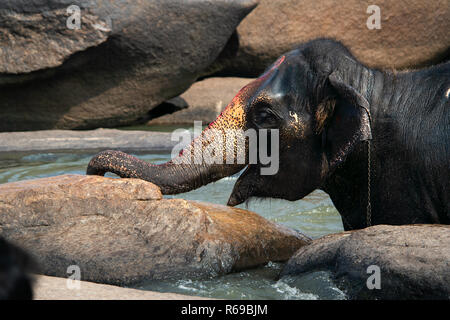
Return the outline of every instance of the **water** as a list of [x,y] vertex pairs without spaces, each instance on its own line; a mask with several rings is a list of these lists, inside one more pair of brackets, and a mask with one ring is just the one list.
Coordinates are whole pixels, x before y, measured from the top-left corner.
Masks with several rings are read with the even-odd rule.
[[288,277],[281,280],[277,280],[278,275],[282,268],[282,264],[270,262],[264,267],[205,280],[196,280],[186,279],[168,282],[166,281],[154,281],[142,284],[138,289],[145,289],[163,292],[169,292],[215,298],[240,300],[245,299],[259,300],[264,299],[297,300],[305,300],[334,299],[339,300],[346,299],[345,293],[338,289],[333,282],[330,273],[324,271],[308,273],[300,277]]
[[[278,275],[282,267],[280,263],[270,263],[264,267],[205,280],[154,281],[136,286],[140,289],[167,292],[175,292],[184,294],[227,299],[345,299],[345,294],[335,287],[330,275],[326,272],[315,272],[298,277],[278,280]],[[247,206],[243,204],[238,207],[253,211],[270,220],[298,230],[311,237],[316,238],[331,233],[341,232],[343,228],[341,220],[329,197],[322,191],[316,190],[305,198],[294,202],[276,199],[252,201]],[[0,155],[0,183],[46,177],[64,174],[84,174],[88,163],[93,154],[64,152],[58,153],[22,154],[13,153]],[[211,202],[225,205],[239,173],[190,192],[173,196],[166,196],[167,198],[174,197]],[[161,163],[169,160],[171,154],[135,154],[140,158],[153,163]]]

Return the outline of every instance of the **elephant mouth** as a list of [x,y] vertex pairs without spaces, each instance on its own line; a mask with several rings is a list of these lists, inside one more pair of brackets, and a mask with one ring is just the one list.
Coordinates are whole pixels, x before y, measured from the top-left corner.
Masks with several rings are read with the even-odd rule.
[[244,202],[248,199],[247,197],[243,197],[239,194],[235,193],[232,193],[229,198],[227,204],[227,206],[231,206],[233,207],[243,203]]
[[248,165],[243,171],[237,180],[229,197],[227,204],[229,206],[236,206],[243,203],[247,200],[254,195],[255,187],[255,181],[256,177],[254,176],[254,172],[258,172],[257,171],[256,165]]

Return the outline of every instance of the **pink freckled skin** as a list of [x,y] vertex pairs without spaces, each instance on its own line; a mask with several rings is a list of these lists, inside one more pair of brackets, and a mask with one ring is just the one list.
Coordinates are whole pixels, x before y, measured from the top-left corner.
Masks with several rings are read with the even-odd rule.
[[[243,128],[245,123],[245,111],[244,109],[245,103],[256,90],[260,87],[261,83],[265,81],[272,72],[274,70],[280,66],[285,60],[285,56],[281,56],[269,70],[253,81],[242,88],[222,112],[218,116],[214,121],[209,124],[207,128],[202,132],[202,137],[206,131],[213,128],[225,131],[227,129],[236,129]],[[179,152],[180,157],[184,155],[185,151],[184,149]],[[191,144],[191,146],[195,144],[195,139]],[[158,166],[162,166],[166,164],[156,165]]]
[[272,71],[280,66],[285,60],[285,56],[284,55],[278,59],[274,64],[271,69],[270,69],[258,78],[252,82],[242,88],[223,111],[219,115],[216,120],[209,124],[207,130],[216,125],[219,120],[228,114],[232,115],[237,112],[241,112],[244,110],[236,111],[232,111],[232,109],[236,108],[243,108],[243,103],[245,100],[245,98],[248,98],[253,90],[251,89],[257,89],[261,83],[265,80]]

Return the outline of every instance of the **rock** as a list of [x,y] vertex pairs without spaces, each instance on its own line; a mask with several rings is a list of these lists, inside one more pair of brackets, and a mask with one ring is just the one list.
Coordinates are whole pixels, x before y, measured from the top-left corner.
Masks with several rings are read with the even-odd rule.
[[[164,103],[174,105],[174,112],[150,120],[147,124],[193,124],[194,121],[202,121],[205,126],[214,121],[219,114],[223,110],[239,91],[243,87],[253,80],[249,78],[241,78],[228,77],[224,78],[208,78],[195,83],[185,92],[180,96],[175,99],[170,100]],[[164,109],[170,109],[165,104]]]
[[[355,299],[450,299],[450,226],[444,225],[412,225],[398,226],[378,225],[364,229],[329,235],[313,241],[310,245],[300,248],[291,258],[285,266],[281,274],[282,277],[291,277],[315,270],[329,270],[333,272],[339,286],[346,290],[349,297]],[[369,290],[366,284],[373,271],[367,272],[370,265],[378,266],[380,270],[380,280],[381,289],[375,289]]]
[[[239,23],[256,5],[255,0],[214,1],[210,0],[188,1],[145,1],[55,0],[49,1],[7,0],[0,2],[0,101],[2,101],[0,131],[18,131],[48,129],[84,129],[125,125],[146,117],[147,112],[164,101],[183,93],[210,66],[213,61],[227,51],[227,43]],[[81,21],[80,29],[67,28],[76,16],[76,11],[67,12],[69,6],[79,6]]]
[[51,276],[67,277],[67,268],[72,265],[80,266],[82,280],[119,285],[130,285],[153,279],[202,278],[225,274],[233,271],[254,267],[272,261],[285,261],[299,248],[308,243],[309,239],[298,232],[271,222],[250,211],[223,206],[179,199],[163,199],[159,188],[148,182],[137,179],[117,179],[94,176],[64,175],[55,177],[17,182],[0,185],[0,235],[27,250],[36,260],[40,266],[40,273]]
[[[2,30],[2,53],[0,57],[0,74],[22,74],[60,66],[73,54],[104,43],[112,31],[106,20],[102,20],[99,16],[87,11],[80,15],[80,23],[83,27],[75,32],[68,28],[66,23],[61,23],[69,18],[68,5],[56,5],[57,1],[50,1],[47,7],[41,0],[39,4],[30,4],[38,8],[37,13],[22,7],[23,1],[15,0],[1,4],[1,13],[2,19],[0,23]],[[13,82],[15,79],[1,79],[6,82]]]
[[164,293],[126,288],[119,287],[110,285],[100,284],[84,281],[79,281],[79,288],[68,288],[67,284],[68,278],[62,278],[38,275],[35,280],[34,291],[34,299],[37,300],[211,300],[207,298],[171,293]]
[[0,152],[33,152],[73,150],[88,151],[99,151],[107,149],[114,149],[131,152],[134,151],[144,152],[153,151],[170,151],[179,141],[171,141],[171,133],[167,132],[141,131],[134,131],[110,129],[98,129],[94,130],[77,131],[65,130],[47,130],[28,132],[8,132],[0,133]]
[[[399,1],[381,0],[374,3],[369,1],[350,0],[342,4],[332,0],[317,1],[313,0],[261,0],[257,8],[250,13],[237,28],[239,41],[237,54],[219,62],[224,70],[218,74],[249,76],[257,76],[280,55],[307,41],[320,37],[327,37],[342,41],[354,53],[356,57],[369,66],[379,68],[395,68],[400,69],[420,67],[440,62],[446,55],[448,59],[450,40],[447,33],[450,28],[450,8],[447,0],[427,1]],[[381,29],[367,29],[367,20],[374,13],[367,13],[368,7],[374,4],[380,7]]]

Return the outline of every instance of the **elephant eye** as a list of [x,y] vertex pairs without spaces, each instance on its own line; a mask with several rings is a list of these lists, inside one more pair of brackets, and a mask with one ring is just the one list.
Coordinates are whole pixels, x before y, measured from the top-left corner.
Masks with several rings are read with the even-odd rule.
[[279,127],[280,118],[271,108],[268,104],[264,102],[260,102],[254,107],[251,118],[253,123],[258,127],[263,128],[275,128]]

